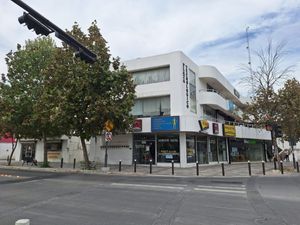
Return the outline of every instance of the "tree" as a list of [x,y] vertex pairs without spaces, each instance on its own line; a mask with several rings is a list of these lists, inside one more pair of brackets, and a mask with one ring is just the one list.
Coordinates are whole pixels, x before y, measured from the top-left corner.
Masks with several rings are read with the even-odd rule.
[[299,81],[294,78],[293,79],[287,80],[283,87],[278,92],[278,102],[280,123],[282,127],[284,136],[282,138],[291,142],[296,142],[300,140],[300,85]]
[[68,135],[74,135],[80,137],[86,168],[90,167],[88,154],[85,141],[93,137],[102,133],[104,125],[107,120],[112,120],[116,131],[125,131],[132,123],[132,118],[129,114],[134,103],[134,91],[135,87],[133,83],[132,78],[124,66],[120,66],[120,62],[118,57],[112,59],[106,42],[102,36],[95,20],[88,29],[88,34],[84,34],[76,22],[69,33],[95,53],[97,54],[97,61],[92,64],[87,64],[79,59],[73,57],[73,50],[64,43],[56,60],[57,64],[52,67],[53,76],[52,85],[59,89],[60,94],[58,96],[56,108],[58,113],[56,115],[63,120],[62,122],[69,131]]
[[[4,130],[14,135],[17,139],[21,138],[36,138],[44,140],[44,166],[48,165],[46,142],[48,136],[57,136],[62,132],[57,122],[53,120],[53,106],[56,94],[53,87],[49,86],[49,78],[53,75],[48,73],[48,67],[54,64],[56,49],[52,38],[38,38],[32,41],[28,40],[23,47],[19,44],[16,52],[10,52],[7,56],[6,61],[8,68],[7,76],[5,76],[1,85],[1,108],[6,109],[1,112],[1,123]],[[12,156],[11,154],[10,161]]]
[[[283,42],[278,45],[274,46],[272,40],[269,40],[265,49],[262,49],[256,52],[257,65],[253,70],[250,63],[248,67],[244,69],[249,73],[242,82],[252,86],[252,101],[247,104],[244,115],[244,119],[256,123],[263,125],[270,124],[274,127],[278,123],[279,119],[279,110],[277,102],[277,94],[275,88],[290,77],[292,70],[292,66],[282,66],[285,54]],[[277,144],[274,129],[272,131],[272,140],[276,156],[278,153]]]

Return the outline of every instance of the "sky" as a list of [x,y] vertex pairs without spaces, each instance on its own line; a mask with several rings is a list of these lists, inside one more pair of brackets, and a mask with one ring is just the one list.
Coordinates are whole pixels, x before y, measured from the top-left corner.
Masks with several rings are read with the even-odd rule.
[[[271,38],[275,44],[285,42],[285,56],[282,67],[293,65],[293,76],[300,80],[300,0],[183,0],[42,0],[22,0],[27,4],[62,29],[70,30],[75,21],[79,23],[83,31],[87,32],[87,28],[96,19],[101,33],[108,43],[112,56],[119,56],[122,60],[126,60],[166,53],[178,50],[182,51],[198,65],[214,65],[235,87],[244,96],[248,94],[247,89],[240,81],[246,74],[241,70],[242,65],[247,65],[248,61],[247,40],[246,28],[248,27],[248,34],[253,68],[256,64],[255,52],[263,48]],[[16,51],[17,42],[22,45],[29,39],[38,37],[34,32],[18,22],[18,17],[22,15],[23,9],[10,0],[1,0],[0,9],[0,73],[6,73],[5,55],[11,50]],[[52,34],[53,39],[60,45],[60,41]]]

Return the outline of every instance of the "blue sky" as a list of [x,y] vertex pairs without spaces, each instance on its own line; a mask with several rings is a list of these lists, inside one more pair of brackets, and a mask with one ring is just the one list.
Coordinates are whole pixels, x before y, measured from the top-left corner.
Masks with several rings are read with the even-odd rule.
[[[195,62],[200,65],[215,65],[225,77],[243,94],[247,94],[246,88],[239,83],[244,75],[240,68],[242,64],[248,64],[248,55],[246,47],[246,28],[249,27],[249,35],[251,54],[253,60],[252,64],[255,68],[255,56],[254,51],[264,47],[270,37],[276,43],[285,42],[287,53],[283,65],[294,65],[294,75],[300,81],[300,0],[209,0],[128,0],[53,0],[23,0],[29,5],[38,11],[55,24],[64,29],[70,29],[74,21],[78,22],[84,31],[96,18],[102,34],[108,43],[113,56],[120,56],[124,60],[169,52],[177,50],[181,50]],[[0,73],[6,73],[5,54],[11,50],[15,50],[17,43],[24,44],[25,40],[35,38],[36,34],[18,23],[17,19],[24,11],[10,0],[2,0],[0,11]]]

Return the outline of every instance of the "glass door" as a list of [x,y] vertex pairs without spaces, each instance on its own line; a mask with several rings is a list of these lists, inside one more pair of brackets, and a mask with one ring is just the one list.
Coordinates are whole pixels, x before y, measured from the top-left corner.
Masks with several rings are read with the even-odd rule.
[[207,142],[207,137],[205,136],[198,136],[197,139],[197,159],[200,164],[208,164],[208,159]]
[[134,150],[133,155],[133,160],[135,160],[136,159],[138,164],[149,164],[150,160],[152,160],[152,163],[155,164],[155,139],[154,135],[134,135],[134,139],[133,150]]

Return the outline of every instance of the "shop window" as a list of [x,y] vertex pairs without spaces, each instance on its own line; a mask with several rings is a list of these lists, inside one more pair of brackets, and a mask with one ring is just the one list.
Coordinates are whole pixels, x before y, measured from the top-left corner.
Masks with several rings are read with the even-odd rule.
[[186,149],[187,153],[186,151],[187,157],[187,163],[192,163],[196,162],[196,155],[195,140],[195,136],[191,136],[187,135],[186,140]]
[[173,160],[178,163],[180,162],[179,140],[179,135],[165,135],[161,134],[163,135],[158,135],[157,140],[157,151],[158,153],[157,162],[170,162]]
[[47,143],[46,146],[47,151],[62,151],[62,143],[60,142],[58,143]]
[[227,161],[227,154],[226,139],[224,138],[218,138],[218,147],[219,157],[219,161]]
[[146,84],[157,83],[167,81],[171,80],[170,79],[170,68],[168,67],[162,67],[164,68],[159,68],[141,71],[133,72],[132,74],[133,80],[136,85],[141,85]]
[[210,137],[210,147],[209,158],[209,162],[214,162],[218,161],[218,156],[217,141],[217,137]]
[[202,164],[207,164],[208,162],[208,149],[207,140],[207,136],[198,136],[197,139],[197,158],[199,163]]
[[154,164],[155,162],[155,136],[150,134],[135,134],[133,138],[133,159],[136,159],[138,164],[149,164],[149,163],[151,159]]
[[135,100],[135,103],[133,108],[132,109],[131,114],[138,117],[144,117],[157,116],[170,115],[170,96],[161,96],[163,97],[147,98],[139,99]]

